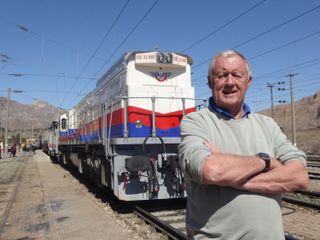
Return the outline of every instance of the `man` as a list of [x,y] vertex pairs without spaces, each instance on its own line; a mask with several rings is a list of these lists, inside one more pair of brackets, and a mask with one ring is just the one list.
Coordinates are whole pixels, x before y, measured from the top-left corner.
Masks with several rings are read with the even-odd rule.
[[243,239],[254,239],[273,240],[284,239],[284,233],[281,210],[281,193],[294,191],[301,188],[307,188],[308,182],[305,154],[289,142],[276,123],[269,117],[255,113],[251,113],[249,107],[244,102],[245,95],[252,79],[249,65],[245,58],[238,52],[229,50],[221,53],[214,57],[209,67],[208,78],[208,84],[212,91],[212,96],[209,100],[209,107],[185,116],[181,123],[181,131],[182,141],[179,147],[179,154],[180,162],[184,170],[187,190],[187,206],[186,223],[188,238],[193,239],[224,239],[228,240]]

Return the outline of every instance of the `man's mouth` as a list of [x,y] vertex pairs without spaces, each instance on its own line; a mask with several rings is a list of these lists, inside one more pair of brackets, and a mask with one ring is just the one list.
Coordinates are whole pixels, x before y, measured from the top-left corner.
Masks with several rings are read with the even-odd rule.
[[226,95],[231,95],[236,93],[236,91],[223,91],[223,94]]

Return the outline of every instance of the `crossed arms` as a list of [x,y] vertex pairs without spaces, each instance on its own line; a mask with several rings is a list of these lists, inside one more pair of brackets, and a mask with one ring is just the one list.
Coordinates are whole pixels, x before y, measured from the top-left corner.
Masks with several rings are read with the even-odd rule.
[[269,172],[262,172],[265,166],[264,161],[255,156],[244,156],[221,153],[216,146],[207,142],[203,142],[210,150],[212,154],[205,159],[202,166],[202,179],[204,183],[225,186],[230,186],[239,189],[260,193],[271,194],[275,194],[294,191],[298,189],[306,188],[309,182],[307,169],[305,167],[299,160],[293,160],[283,164],[276,159],[271,159],[271,164]]

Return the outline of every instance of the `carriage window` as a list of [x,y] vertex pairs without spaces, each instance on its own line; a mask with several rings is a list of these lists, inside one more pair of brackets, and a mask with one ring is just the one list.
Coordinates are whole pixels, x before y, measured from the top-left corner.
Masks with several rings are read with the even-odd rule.
[[62,130],[66,130],[67,125],[66,127],[67,123],[67,122],[65,118],[64,117],[61,121],[61,128]]

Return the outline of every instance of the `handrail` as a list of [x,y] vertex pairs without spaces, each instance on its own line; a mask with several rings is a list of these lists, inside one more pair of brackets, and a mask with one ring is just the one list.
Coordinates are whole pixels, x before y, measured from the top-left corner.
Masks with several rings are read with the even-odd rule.
[[[131,99],[150,99],[152,104],[152,128],[151,135],[154,139],[156,136],[156,116],[155,112],[156,100],[161,99],[181,100],[182,104],[182,109],[183,117],[186,113],[186,100],[203,101],[203,103],[194,107],[197,109],[201,109],[202,106],[205,107],[207,106],[207,99],[197,98],[175,97],[169,97],[147,96],[143,97],[139,96],[115,96],[117,97],[113,97],[111,102],[109,102],[110,104],[110,108],[112,105],[112,109],[115,104],[120,102],[124,109],[123,115],[124,123],[123,134],[124,138],[128,138],[129,134],[128,125],[128,100]],[[110,132],[107,137],[111,138]]]

